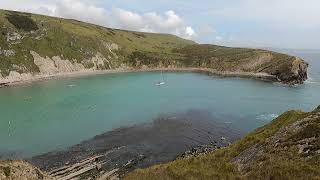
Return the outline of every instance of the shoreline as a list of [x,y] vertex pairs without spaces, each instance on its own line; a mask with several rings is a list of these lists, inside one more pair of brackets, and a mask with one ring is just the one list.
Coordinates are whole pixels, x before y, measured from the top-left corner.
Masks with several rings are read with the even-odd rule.
[[187,72],[202,73],[206,73],[209,75],[215,75],[223,77],[233,77],[248,78],[260,80],[265,81],[277,82],[281,82],[275,76],[265,73],[240,72],[222,71],[217,71],[213,69],[207,68],[148,68],[146,69],[115,69],[109,70],[77,71],[72,72],[60,73],[49,75],[44,75],[38,74],[29,78],[18,80],[10,81],[0,80],[0,88],[20,85],[43,81],[54,80],[82,77],[107,74],[127,73],[140,72],[156,72],[160,71],[171,72]]
[[85,179],[91,177],[99,177],[106,179],[113,177],[120,177],[136,169],[149,167],[156,164],[169,162],[178,158],[186,158],[208,153],[218,149],[226,147],[244,135],[243,133],[218,121],[211,112],[204,110],[191,110],[181,113],[160,115],[151,122],[138,124],[131,126],[114,129],[95,136],[63,150],[50,152],[40,155],[25,159],[29,163],[47,173],[51,176],[58,179],[71,179],[77,177]]

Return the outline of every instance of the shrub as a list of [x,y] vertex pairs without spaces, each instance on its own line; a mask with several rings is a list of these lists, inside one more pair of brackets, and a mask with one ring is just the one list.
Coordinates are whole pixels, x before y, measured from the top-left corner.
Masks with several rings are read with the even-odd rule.
[[28,16],[18,14],[14,13],[6,16],[7,20],[12,24],[18,29],[20,29],[29,32],[29,31],[38,30],[38,27],[35,21],[33,20]]

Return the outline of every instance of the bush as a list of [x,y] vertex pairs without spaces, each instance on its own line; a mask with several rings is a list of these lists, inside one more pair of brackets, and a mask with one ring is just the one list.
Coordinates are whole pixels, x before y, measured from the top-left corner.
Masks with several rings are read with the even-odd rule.
[[32,20],[29,16],[21,15],[14,13],[6,16],[7,20],[12,24],[18,29],[20,29],[28,32],[31,31],[38,30],[38,27],[35,21]]

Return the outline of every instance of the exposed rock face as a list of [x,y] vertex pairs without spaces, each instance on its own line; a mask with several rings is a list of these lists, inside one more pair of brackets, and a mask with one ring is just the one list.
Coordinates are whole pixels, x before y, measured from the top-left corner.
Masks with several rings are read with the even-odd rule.
[[[104,57],[101,53],[97,53],[96,56],[95,56],[90,60],[94,65],[93,69],[97,70],[106,69],[111,69],[110,62],[104,58]],[[105,63],[106,61],[108,64],[108,65],[106,68]]]
[[294,80],[290,82],[292,83],[295,84],[301,84],[306,80],[308,79],[307,69],[308,67],[308,63],[307,63],[301,59],[296,57],[292,64],[292,69],[291,69],[293,74],[294,74],[293,78]]
[[55,56],[51,59],[54,61],[56,68],[57,66],[58,72],[72,72],[84,70],[86,68],[83,65],[76,62],[70,63],[72,62],[68,60],[64,60],[59,57],[60,56]]
[[0,48],[0,57],[2,55],[6,57],[13,56],[15,55],[15,51],[13,50],[2,50],[1,46]]
[[47,57],[41,57],[40,55],[33,51],[29,52],[32,54],[34,59],[34,63],[38,66],[41,74],[46,74],[50,75],[59,73],[68,72],[80,71],[85,69],[85,67],[81,64],[74,62],[76,63],[71,63],[71,61],[62,59],[58,56],[55,56],[51,58]]
[[37,168],[36,168],[29,164],[23,161],[0,161],[0,179],[3,180],[7,179],[10,180],[48,180],[52,179]]
[[285,63],[281,64],[277,67],[273,67],[269,68],[272,70],[267,69],[266,72],[277,77],[278,81],[282,82],[282,83],[291,85],[298,84],[303,84],[306,79],[307,81],[308,76],[307,73],[308,63],[297,57],[292,57],[293,60],[289,63],[291,64]]
[[0,75],[0,84],[3,83],[18,81],[22,81],[28,79],[30,79],[34,76],[30,73],[21,73],[21,74],[18,72],[14,71],[10,71],[9,75],[5,77],[1,77]]
[[48,57],[44,58],[40,56],[40,55],[33,51],[29,52],[31,53],[34,59],[34,63],[38,66],[39,69],[41,74],[47,74],[49,75],[58,73],[58,69],[55,65],[54,61],[53,61]]
[[22,39],[24,37],[19,34],[20,33],[14,32],[8,32],[6,36],[7,40],[7,42],[13,41],[17,41]]
[[[93,71],[97,70],[112,69],[110,61],[105,58],[100,52],[90,59],[82,61],[86,63],[92,64],[92,67],[86,68],[83,64],[79,63],[75,60],[62,59],[60,56],[55,56],[51,58],[49,57],[41,57],[37,52],[31,51],[29,52],[33,57],[34,63],[39,69],[39,73],[20,73],[16,71],[10,71],[9,75],[4,77],[0,73],[0,83],[5,84],[13,82],[30,80],[39,77],[39,78],[49,76],[51,76],[63,73],[82,72]],[[13,64],[14,69],[22,70],[20,66]],[[116,45],[109,45],[115,48],[116,48]]]
[[[34,63],[38,66],[41,74],[48,74],[50,75],[59,73],[72,72],[82,71],[86,70],[85,66],[83,64],[77,63],[74,59],[73,63],[72,61],[67,59],[63,59],[62,60],[60,56],[55,56],[51,58],[47,57],[41,57],[40,55],[33,51],[29,52],[31,53],[34,59]],[[97,53],[95,56],[90,59],[86,60],[85,61],[85,62],[94,64],[92,65],[94,66],[88,69],[91,70],[111,69],[111,66],[108,60],[104,58],[104,57],[101,53]],[[108,64],[107,66],[104,64]]]

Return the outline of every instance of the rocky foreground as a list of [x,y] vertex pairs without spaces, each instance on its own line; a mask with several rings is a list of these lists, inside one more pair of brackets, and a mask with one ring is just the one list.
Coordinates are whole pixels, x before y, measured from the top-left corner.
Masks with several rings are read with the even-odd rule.
[[100,72],[106,70],[134,70],[175,69],[192,68],[205,69],[220,75],[250,77],[266,79],[287,84],[302,84],[307,78],[307,72],[308,64],[300,58],[260,49],[237,48],[200,44],[171,35],[135,32],[107,28],[73,20],[50,17],[19,12],[0,10],[0,87],[27,81],[40,80],[68,74]]
[[[120,178],[129,179],[223,179],[320,179],[320,107],[311,112],[288,111],[263,127],[257,129],[239,140],[229,145],[235,134],[226,133],[221,126],[217,130],[210,133],[209,129],[218,127],[204,123],[199,126],[191,126],[190,121],[184,121],[168,119],[164,121],[156,121],[150,126],[133,127],[128,129],[119,129],[96,137],[71,148],[66,151],[47,154],[28,160],[33,164],[43,170],[42,171],[27,163],[20,161],[0,161],[0,179],[51,179],[55,178],[62,179],[82,178],[103,179],[116,179]],[[150,167],[146,169],[136,169],[163,162],[170,161],[170,159],[177,159],[171,162]],[[118,141],[126,143],[126,145],[117,143]],[[180,155],[176,156],[178,151]]]
[[7,160],[9,161],[0,161],[0,180],[39,180],[43,179],[44,180],[48,180],[53,179],[53,178],[42,172],[42,171],[26,162],[22,161],[11,161]]
[[257,129],[251,133],[226,148],[203,154],[198,156],[179,159],[169,163],[155,166],[145,169],[137,170],[125,177],[125,179],[167,179],[260,179],[320,179],[320,107],[311,112],[290,111],[283,114],[265,126]]

